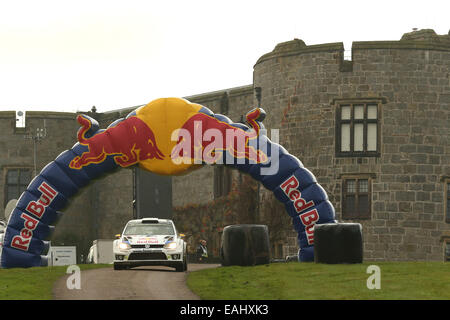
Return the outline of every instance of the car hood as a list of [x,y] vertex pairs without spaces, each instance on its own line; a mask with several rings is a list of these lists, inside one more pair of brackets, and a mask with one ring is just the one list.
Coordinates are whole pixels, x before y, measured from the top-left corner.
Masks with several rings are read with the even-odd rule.
[[143,244],[164,244],[169,241],[174,241],[176,236],[172,235],[158,235],[154,236],[138,235],[130,235],[128,236],[124,236],[124,241],[126,237],[127,238],[130,245]]

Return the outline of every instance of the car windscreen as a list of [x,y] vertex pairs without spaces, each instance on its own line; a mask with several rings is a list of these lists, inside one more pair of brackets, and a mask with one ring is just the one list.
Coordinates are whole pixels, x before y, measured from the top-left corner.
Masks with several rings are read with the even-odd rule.
[[156,235],[174,235],[175,233],[172,224],[165,223],[149,224],[144,224],[140,223],[142,224],[128,224],[124,232],[124,235],[145,235],[149,236]]

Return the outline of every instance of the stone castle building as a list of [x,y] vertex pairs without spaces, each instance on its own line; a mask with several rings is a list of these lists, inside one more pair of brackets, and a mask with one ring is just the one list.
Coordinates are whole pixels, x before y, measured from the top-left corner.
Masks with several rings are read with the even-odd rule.
[[[399,41],[353,42],[350,60],[345,60],[343,43],[308,45],[299,39],[277,44],[273,51],[262,56],[253,67],[253,83],[247,86],[184,97],[238,121],[254,106],[261,105],[267,112],[265,123],[270,137],[270,129],[279,129],[279,142],[313,172],[335,206],[337,220],[344,222],[360,222],[363,226],[365,260],[429,260],[442,261],[450,258],[450,35],[437,35],[433,30],[427,29],[404,34]],[[223,226],[235,223],[260,223],[269,225],[273,258],[280,258],[297,252],[296,236],[287,214],[271,193],[238,172],[217,166],[206,166],[187,175],[171,177],[173,214],[179,229],[186,234],[192,250],[199,238],[207,238],[212,255],[217,255]],[[26,187],[36,168],[37,172],[76,142],[76,113],[27,112],[25,128],[16,127],[16,112],[0,112],[0,202],[4,207],[8,200],[18,196]],[[95,181],[73,198],[53,236],[52,243],[77,246],[79,254],[86,253],[94,238],[112,238],[122,230],[124,223],[136,215],[132,204],[135,194],[136,168],[119,170]],[[89,112],[105,128],[116,119],[127,115],[133,108],[100,114]],[[36,137],[36,128],[46,127],[46,138],[39,141]]]

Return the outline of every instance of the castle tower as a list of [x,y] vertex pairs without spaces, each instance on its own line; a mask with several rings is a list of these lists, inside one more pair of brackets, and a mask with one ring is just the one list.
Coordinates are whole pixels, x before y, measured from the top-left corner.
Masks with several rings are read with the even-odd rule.
[[280,143],[301,160],[317,177],[319,182],[326,190],[336,209],[337,219],[344,222],[358,222],[363,225],[365,248],[365,259],[378,260],[442,260],[450,239],[450,209],[447,201],[450,183],[450,35],[437,35],[433,30],[420,30],[403,35],[400,41],[353,42],[351,62],[343,59],[344,51],[342,42],[308,46],[300,39],[278,44],[273,51],[262,56],[254,65],[254,87],[261,87],[262,97],[261,103],[270,116],[267,120],[268,127],[280,128]]

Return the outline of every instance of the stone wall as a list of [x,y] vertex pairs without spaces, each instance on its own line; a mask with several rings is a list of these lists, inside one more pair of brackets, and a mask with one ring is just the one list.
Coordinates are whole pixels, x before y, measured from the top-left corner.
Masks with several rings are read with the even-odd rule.
[[[341,211],[342,175],[368,173],[372,178],[371,219],[355,221],[363,224],[365,256],[367,260],[443,260],[443,237],[449,236],[450,226],[444,220],[444,179],[450,175],[449,156],[450,149],[449,96],[450,47],[443,42],[438,43],[421,40],[407,40],[387,42],[357,42],[353,44],[351,62],[344,65],[342,44],[307,46],[299,39],[277,46],[273,52],[262,57],[255,66],[255,86],[262,87],[262,104],[269,112],[277,114],[273,120],[273,125],[280,127],[281,144],[304,163],[316,176],[319,182],[325,189],[335,207],[338,220],[342,220]],[[373,99],[380,101],[381,153],[379,157],[340,158],[336,156],[335,147],[336,110],[339,99]]]

